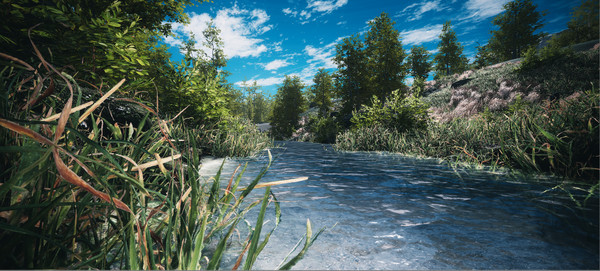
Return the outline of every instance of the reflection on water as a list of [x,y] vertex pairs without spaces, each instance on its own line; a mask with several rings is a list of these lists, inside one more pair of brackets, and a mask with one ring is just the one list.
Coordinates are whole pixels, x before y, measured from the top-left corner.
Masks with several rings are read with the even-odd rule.
[[[501,174],[472,170],[459,170],[460,174],[448,166],[429,160],[422,160],[387,154],[334,152],[329,145],[293,142],[285,142],[285,147],[271,150],[276,158],[263,182],[307,176],[309,181],[272,187],[282,206],[282,221],[255,264],[254,269],[275,269],[305,232],[306,218],[310,219],[314,230],[323,227],[334,227],[324,232],[294,269],[599,269],[598,234],[598,199],[589,200],[593,206],[586,211],[570,207],[573,203],[569,199],[540,193],[555,184],[550,180],[520,180]],[[266,162],[265,156],[251,160],[245,179],[249,182]],[[230,174],[241,161],[227,161],[224,171]],[[231,267],[237,255],[229,255],[221,267]],[[267,227],[272,229],[274,219],[271,211]],[[262,192],[255,193],[255,197],[261,197]]]

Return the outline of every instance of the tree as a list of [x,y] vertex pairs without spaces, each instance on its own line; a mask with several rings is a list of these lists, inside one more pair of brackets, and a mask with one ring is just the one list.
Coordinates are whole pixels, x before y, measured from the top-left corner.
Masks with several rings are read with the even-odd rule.
[[475,58],[474,64],[475,68],[481,68],[494,64],[498,62],[498,58],[497,57],[493,52],[488,44],[484,45],[478,45],[476,46],[477,52]]
[[331,109],[332,104],[331,100],[333,93],[333,80],[331,75],[322,67],[313,78],[314,85],[309,89],[313,94],[311,103],[314,103],[319,109],[319,117],[327,117]]
[[[335,76],[339,95],[342,99],[342,105],[341,114],[344,116],[350,116],[353,110],[358,110],[363,103],[368,103],[372,94],[367,87],[368,83],[368,75],[366,71],[367,58],[364,49],[364,43],[360,40],[358,35],[354,35],[350,37],[343,39],[341,43],[336,46],[336,55],[333,60],[338,66],[338,70]],[[348,123],[344,123],[349,125],[349,118]]]
[[566,46],[583,42],[599,39],[600,32],[599,25],[599,7],[600,3],[596,0],[589,0],[583,1],[581,5],[573,10],[571,19],[567,24],[568,29],[551,40],[559,46]]
[[408,62],[410,66],[411,74],[415,79],[420,78],[427,78],[430,71],[432,67],[430,60],[430,55],[424,46],[412,46],[410,54],[408,58]]
[[[176,114],[185,109],[184,116],[196,124],[201,123],[217,123],[229,114],[229,87],[225,79],[226,74],[219,72],[219,68],[225,67],[226,59],[214,60],[219,53],[210,55],[197,48],[195,40],[192,34],[181,49],[186,53],[180,64],[169,63],[173,71],[167,82],[159,87],[161,108],[168,114]],[[222,52],[223,44],[219,37],[219,30],[209,23],[208,31],[204,31],[204,47],[216,52]]]
[[370,29],[365,36],[365,52],[368,60],[367,65],[367,71],[370,75],[369,87],[373,89],[372,94],[382,98],[386,97],[390,93],[394,90],[399,89],[402,91],[404,87],[403,81],[406,74],[406,69],[403,63],[406,55],[403,49],[399,33],[394,27],[394,23],[384,11],[380,15],[369,22]]
[[[79,79],[99,81],[101,77],[104,83],[113,84],[126,77],[129,82],[148,76],[149,58],[159,36],[170,33],[170,25],[163,22],[185,23],[189,18],[183,11],[186,5],[191,4],[191,0],[161,1],[117,1],[109,0],[87,1],[53,0],[46,1],[26,0],[3,1],[0,5],[0,51],[28,62],[33,57],[30,38],[44,54],[51,51],[51,56],[47,59],[57,66],[71,66],[77,71]],[[151,89],[150,84],[146,84],[147,89]],[[140,81],[149,82],[146,78]]]
[[298,76],[286,76],[282,86],[278,88],[273,109],[273,113],[271,121],[273,135],[277,138],[281,139],[290,137],[298,127],[300,118],[300,114],[304,111],[306,102],[303,97],[302,90],[304,86]]
[[492,36],[489,43],[494,54],[498,56],[500,61],[504,61],[520,57],[529,47],[538,45],[543,33],[534,34],[543,26],[541,19],[543,15],[536,11],[537,6],[530,0],[515,0],[503,5],[504,12],[496,16],[491,22],[500,29],[491,31]]
[[468,60],[463,54],[463,47],[457,40],[456,33],[451,28],[451,22],[448,21],[444,23],[440,37],[441,40],[438,46],[439,52],[434,58],[436,74],[436,77],[453,75],[451,74],[463,72],[467,68]]

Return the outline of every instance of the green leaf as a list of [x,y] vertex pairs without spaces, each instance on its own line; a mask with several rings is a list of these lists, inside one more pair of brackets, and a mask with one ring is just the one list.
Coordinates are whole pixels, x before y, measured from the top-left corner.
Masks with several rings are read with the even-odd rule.
[[115,27],[121,27],[121,26],[120,24],[115,22],[110,22],[110,20],[107,24],[110,26]]

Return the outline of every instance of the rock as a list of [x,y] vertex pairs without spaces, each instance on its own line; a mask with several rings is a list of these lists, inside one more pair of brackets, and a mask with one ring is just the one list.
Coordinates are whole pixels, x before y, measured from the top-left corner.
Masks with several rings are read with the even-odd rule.
[[457,81],[451,84],[451,88],[455,89],[466,84],[473,79],[463,79],[458,81]]

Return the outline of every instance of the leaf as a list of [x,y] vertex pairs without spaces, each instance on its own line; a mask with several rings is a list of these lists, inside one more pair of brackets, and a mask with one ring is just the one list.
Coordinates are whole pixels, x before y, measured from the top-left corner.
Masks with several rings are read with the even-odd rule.
[[68,182],[81,188],[87,191],[97,197],[109,203],[114,203],[116,207],[123,210],[133,214],[130,208],[124,203],[118,199],[112,197],[105,193],[98,191],[95,189],[67,167],[61,159],[57,149],[52,150],[56,167],[61,177]]
[[119,23],[115,22],[110,22],[109,20],[108,24],[109,26],[116,27],[121,27],[121,25]]
[[113,88],[99,99],[79,118],[78,123],[79,124],[80,123],[88,117],[96,108],[110,96],[117,90],[118,90],[125,81],[125,79],[123,79],[117,83]]

